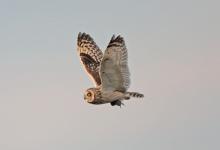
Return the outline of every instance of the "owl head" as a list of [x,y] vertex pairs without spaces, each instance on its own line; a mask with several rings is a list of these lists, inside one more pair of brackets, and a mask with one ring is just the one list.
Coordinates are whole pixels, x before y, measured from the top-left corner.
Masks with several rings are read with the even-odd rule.
[[100,98],[100,90],[96,88],[90,88],[86,90],[84,94],[84,100],[85,100],[89,103],[96,103],[96,100]]

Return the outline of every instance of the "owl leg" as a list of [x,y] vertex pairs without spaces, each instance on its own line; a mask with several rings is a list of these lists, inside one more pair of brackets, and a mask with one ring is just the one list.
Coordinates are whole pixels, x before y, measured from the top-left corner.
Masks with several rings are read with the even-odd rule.
[[117,101],[114,101],[110,103],[112,105],[110,106],[115,106],[116,105],[122,107],[120,106],[125,104],[123,103],[119,100],[115,100]]

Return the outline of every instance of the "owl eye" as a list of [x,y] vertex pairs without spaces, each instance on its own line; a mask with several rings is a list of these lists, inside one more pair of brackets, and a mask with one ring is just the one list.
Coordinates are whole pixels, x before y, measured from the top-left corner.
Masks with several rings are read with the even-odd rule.
[[88,98],[89,97],[93,96],[92,95],[91,92],[87,93]]

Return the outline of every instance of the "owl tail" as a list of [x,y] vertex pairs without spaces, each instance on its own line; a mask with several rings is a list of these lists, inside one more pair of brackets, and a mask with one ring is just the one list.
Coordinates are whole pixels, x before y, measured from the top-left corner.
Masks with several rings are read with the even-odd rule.
[[139,98],[143,98],[145,96],[143,94],[136,92],[127,92],[127,94],[131,97]]

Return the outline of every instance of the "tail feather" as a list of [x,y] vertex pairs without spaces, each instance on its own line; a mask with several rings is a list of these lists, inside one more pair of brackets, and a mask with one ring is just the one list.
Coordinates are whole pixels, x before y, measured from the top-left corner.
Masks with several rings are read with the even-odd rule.
[[136,92],[126,92],[130,95],[128,96],[139,98],[143,98],[145,96],[143,94]]

